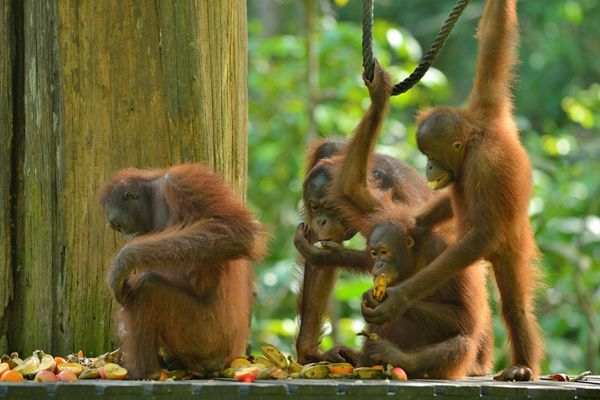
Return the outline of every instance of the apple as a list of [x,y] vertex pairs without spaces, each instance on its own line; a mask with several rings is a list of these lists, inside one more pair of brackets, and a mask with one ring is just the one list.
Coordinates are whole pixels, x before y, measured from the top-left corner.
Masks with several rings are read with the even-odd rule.
[[38,372],[35,376],[34,381],[37,382],[53,382],[58,381],[58,377],[51,371],[47,370],[43,370]]
[[391,370],[391,373],[393,380],[407,381],[408,379],[406,372],[401,368],[400,367],[396,367]]
[[63,369],[57,376],[59,381],[64,382],[73,382],[78,381],[78,378],[76,374],[72,370],[68,369]]

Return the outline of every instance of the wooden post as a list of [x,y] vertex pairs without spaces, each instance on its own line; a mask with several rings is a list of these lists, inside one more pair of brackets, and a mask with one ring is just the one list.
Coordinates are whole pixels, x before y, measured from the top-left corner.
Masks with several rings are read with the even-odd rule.
[[[242,0],[153,1],[143,0],[97,1],[93,0],[44,2],[35,0],[4,2],[23,8],[11,12],[14,26],[22,27],[23,41],[15,44],[24,61],[11,72],[22,79],[23,93],[15,101],[23,111],[13,125],[24,128],[11,141],[15,155],[9,179],[13,182],[12,196],[16,195],[15,224],[10,235],[15,238],[15,266],[7,262],[0,266],[0,278],[11,270],[15,281],[14,300],[10,304],[7,325],[9,349],[29,353],[37,347],[59,355],[81,349],[94,355],[114,348],[113,314],[115,309],[104,279],[112,256],[125,241],[108,229],[97,201],[97,190],[116,170],[126,167],[162,167],[183,162],[204,161],[210,164],[244,197],[247,165],[247,47],[246,2]],[[3,290],[0,294],[0,322],[6,296]],[[5,162],[3,146],[0,161],[3,174]],[[4,246],[0,251],[0,262],[9,250]],[[0,224],[4,224],[4,203],[3,199]],[[2,79],[7,58],[3,52]],[[0,183],[5,189],[4,174],[0,176]],[[0,45],[4,46],[4,36],[0,36]],[[9,277],[0,284],[8,285]]]
[[0,6],[0,353],[7,352],[8,310],[9,301],[12,295],[13,284],[11,251],[12,247],[11,230],[11,165],[13,149],[12,144],[13,127],[12,96],[12,75],[13,57],[11,57],[11,38],[12,26],[10,18],[9,1],[1,1]]

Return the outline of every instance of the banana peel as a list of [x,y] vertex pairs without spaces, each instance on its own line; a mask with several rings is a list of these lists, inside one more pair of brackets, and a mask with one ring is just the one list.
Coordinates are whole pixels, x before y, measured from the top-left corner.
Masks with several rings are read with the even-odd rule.
[[302,370],[303,366],[297,362],[293,360],[291,356],[288,356],[289,368],[291,372],[298,372],[298,373]]
[[282,369],[288,369],[288,364],[287,360],[280,350],[274,346],[269,344],[265,344],[261,346],[261,353],[274,365]]
[[[92,368],[98,368],[108,363],[113,363],[121,365],[122,360],[122,353],[119,347],[113,351],[105,353],[97,357],[93,358],[84,359],[82,364]],[[75,355],[72,355],[71,360],[73,360]],[[80,362],[79,360],[74,362]],[[159,353],[160,356],[160,350]]]
[[10,369],[14,369],[17,365],[19,365],[23,363],[23,361],[19,356],[17,352],[13,352],[10,356],[6,354],[3,354],[0,359],[0,362],[8,364]]
[[56,364],[54,359],[51,355],[45,354],[42,350],[37,350],[33,352],[32,356],[28,357],[19,365],[15,366],[14,370],[20,372],[24,376],[34,376],[39,372],[45,370],[54,371]]
[[236,368],[242,366],[248,366],[252,364],[247,358],[239,357],[230,362],[230,367],[232,368]]
[[361,367],[359,368],[355,368],[354,371],[354,375],[361,379],[383,379],[385,378],[385,374],[383,370],[383,369],[368,367]]
[[326,364],[322,364],[316,363],[318,364],[308,364],[303,367],[300,373],[300,378],[313,379],[324,379],[328,377],[329,373],[329,369]]
[[85,368],[79,375],[78,379],[98,379],[100,378],[100,374],[98,369],[96,368]]
[[351,373],[347,374],[335,373],[331,373],[327,375],[329,379],[354,379],[356,378],[355,374]]
[[354,369],[352,365],[348,363],[332,363],[327,365],[330,374],[339,374],[343,375],[352,374]]
[[274,365],[270,360],[263,356],[258,356],[254,358],[254,363],[256,364],[260,364],[264,366],[272,366]]

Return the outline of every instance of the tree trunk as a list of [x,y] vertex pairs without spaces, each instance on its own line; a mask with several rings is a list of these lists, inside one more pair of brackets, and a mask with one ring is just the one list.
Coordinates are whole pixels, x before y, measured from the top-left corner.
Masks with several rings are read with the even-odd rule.
[[[8,329],[8,349],[28,353],[37,347],[59,354],[80,350],[94,354],[106,351],[114,346],[113,302],[105,283],[105,276],[112,256],[125,240],[108,229],[97,201],[97,190],[116,170],[126,167],[162,167],[183,162],[204,161],[212,165],[244,197],[247,159],[247,48],[246,5],[244,0],[196,1],[50,1],[24,0],[10,3],[12,23],[24,38],[20,41],[14,38],[16,60],[11,70],[0,69],[1,78],[11,73],[16,77],[13,89],[15,108],[12,112],[15,128],[3,130],[11,122],[2,115],[0,136],[14,132],[7,162],[3,146],[0,155],[0,181],[17,199],[14,217],[16,223],[8,235],[4,229],[0,271],[1,285],[10,287],[10,270],[15,281],[14,296],[9,306],[9,320],[0,326]],[[14,237],[15,251],[12,268],[8,257],[10,241],[4,237]],[[10,292],[3,290],[0,294],[0,319],[3,315],[3,302]],[[5,227],[6,202],[3,197],[0,223]],[[11,164],[11,176],[4,177],[4,165]],[[2,90],[1,95],[10,99],[11,92]],[[10,59],[3,53],[3,69]],[[0,40],[3,50],[6,34]],[[14,183],[6,187],[5,178]]]

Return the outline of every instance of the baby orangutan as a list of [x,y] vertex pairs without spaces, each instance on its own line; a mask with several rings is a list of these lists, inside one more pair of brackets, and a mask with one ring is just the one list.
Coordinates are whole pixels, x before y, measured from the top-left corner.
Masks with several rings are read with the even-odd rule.
[[[347,361],[359,366],[368,366],[387,363],[403,368],[411,378],[457,379],[469,375],[484,375],[492,366],[492,349],[491,318],[485,282],[485,271],[482,265],[475,264],[448,280],[434,293],[419,301],[403,314],[397,315],[388,322],[380,325],[369,325],[368,332],[377,334],[382,340],[367,339],[361,352],[344,347],[335,348],[326,353],[327,359],[333,362]],[[405,280],[427,265],[430,261],[447,248],[446,233],[434,231],[429,227],[421,226],[417,227],[405,208],[395,205],[391,205],[372,218],[374,226],[368,240],[368,249],[374,262],[373,271],[375,283],[372,295],[363,297],[370,307],[375,307],[377,303],[374,299],[379,293],[382,301],[385,297],[385,287],[392,287]]]
[[251,310],[254,299],[252,286],[253,274],[249,260],[259,260],[264,254],[264,240],[261,226],[221,179],[204,165],[199,163],[174,166],[164,170],[150,170],[128,169],[120,171],[101,189],[100,202],[105,209],[109,225],[130,239],[114,258],[108,278],[110,288],[116,300],[121,304],[119,336],[124,357],[124,364],[132,378],[150,378],[160,372],[159,347],[165,349],[168,357],[178,367],[203,375],[220,370],[234,358],[244,353],[249,335]]

